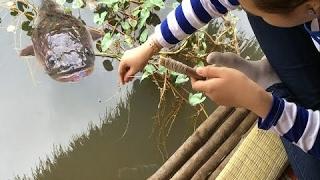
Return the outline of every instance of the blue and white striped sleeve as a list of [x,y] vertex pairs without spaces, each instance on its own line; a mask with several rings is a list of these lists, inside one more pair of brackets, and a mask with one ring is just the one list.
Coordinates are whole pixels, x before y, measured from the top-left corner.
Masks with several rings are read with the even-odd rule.
[[320,159],[320,131],[319,133],[320,125],[320,111],[308,110],[297,105],[280,98],[273,96],[273,102],[272,107],[269,113],[265,119],[259,118],[258,125],[259,128],[266,130],[270,129],[294,144],[301,148],[305,152],[314,156]]
[[164,47],[168,47],[172,46],[185,38],[208,23],[211,19],[219,17],[224,15],[230,10],[236,9],[239,4],[238,0],[183,0],[181,4],[174,10],[169,13],[166,19],[161,22],[161,24],[157,25],[155,29],[155,36],[158,42]]

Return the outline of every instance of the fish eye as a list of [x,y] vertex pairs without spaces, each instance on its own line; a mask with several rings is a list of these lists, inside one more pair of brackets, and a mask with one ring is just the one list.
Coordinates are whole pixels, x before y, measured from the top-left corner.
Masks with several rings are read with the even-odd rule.
[[48,68],[54,68],[56,65],[56,60],[53,56],[49,56],[47,59],[47,64]]

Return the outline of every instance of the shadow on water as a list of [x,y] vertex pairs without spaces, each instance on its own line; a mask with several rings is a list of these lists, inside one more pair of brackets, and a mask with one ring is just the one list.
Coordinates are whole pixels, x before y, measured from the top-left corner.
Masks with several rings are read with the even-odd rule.
[[[157,147],[157,132],[152,130],[154,122],[153,118],[156,113],[159,100],[159,92],[155,85],[150,81],[145,81],[140,84],[138,80],[134,82],[132,93],[129,94],[126,103],[119,103],[115,115],[110,115],[104,119],[99,127],[94,125],[89,127],[88,133],[75,138],[70,144],[68,149],[56,148],[52,159],[42,162],[40,166],[33,171],[34,179],[43,180],[70,180],[74,179],[81,180],[95,179],[93,180],[112,179],[144,179],[153,173],[163,162],[161,155]],[[172,131],[167,140],[168,153],[171,155],[193,130],[193,123],[190,117],[196,110],[190,106],[184,106],[172,128]],[[206,119],[202,115],[200,121]]]

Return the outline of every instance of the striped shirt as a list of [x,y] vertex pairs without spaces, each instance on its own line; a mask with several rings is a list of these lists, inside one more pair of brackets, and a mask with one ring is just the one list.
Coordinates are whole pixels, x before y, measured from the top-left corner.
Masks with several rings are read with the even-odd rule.
[[[273,104],[271,110],[265,119],[258,118],[258,127],[265,130],[271,130],[282,136],[299,147],[304,151],[319,158],[320,158],[320,111],[314,111],[305,109],[283,99],[273,96]],[[176,9],[169,13],[166,19],[160,24],[156,26],[155,33],[157,40],[163,47],[170,47],[177,43],[208,23],[211,19],[223,16],[230,10],[236,9],[239,4],[238,0],[183,0],[181,4]],[[315,41],[315,44],[320,43],[320,31],[316,31],[307,24],[306,29]]]
[[313,41],[315,45],[319,52],[320,50],[320,32],[319,23],[320,25],[319,21],[320,19],[317,19],[317,18],[311,21],[312,22],[305,23],[305,28],[308,33],[309,33],[312,38]]
[[319,133],[320,125],[320,111],[308,110],[297,105],[280,98],[273,96],[273,102],[272,107],[269,113],[265,119],[259,118],[258,123],[258,127],[265,130],[269,130],[269,129],[278,134],[299,147],[305,152],[317,157],[320,158],[320,137]]
[[158,42],[164,47],[170,47],[182,40],[188,36],[208,23],[211,19],[220,17],[226,14],[230,10],[236,9],[239,4],[238,0],[183,0],[181,4],[174,10],[169,13],[166,19],[163,20],[162,23],[156,26],[155,31],[156,37]]

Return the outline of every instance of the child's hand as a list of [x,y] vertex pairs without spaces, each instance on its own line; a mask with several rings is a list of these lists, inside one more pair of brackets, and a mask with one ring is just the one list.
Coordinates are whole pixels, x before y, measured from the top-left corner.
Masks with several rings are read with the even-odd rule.
[[125,52],[119,65],[119,70],[118,68],[121,83],[123,84],[128,82],[132,80],[134,75],[139,71],[141,71],[147,63],[148,61],[152,56],[160,51],[162,47],[160,43],[158,42],[156,37],[155,35],[151,35],[145,43],[138,47],[127,51]]
[[137,47],[133,49],[131,49],[125,52],[120,62],[118,72],[119,72],[120,80],[122,84],[126,83],[132,80],[134,75],[141,70],[142,70],[152,56],[153,55],[153,51],[152,47],[147,45],[148,44],[144,44],[142,45]]
[[278,76],[269,63],[266,57],[264,57],[260,60],[254,61],[250,60],[246,60],[239,56],[239,55],[229,52],[222,53],[220,52],[211,52],[207,57],[207,62],[210,64],[214,64],[218,66],[222,66],[231,68],[236,69],[240,71],[246,75],[249,78],[258,84],[264,89],[266,89],[272,85],[276,83],[280,83],[281,82]]
[[268,113],[271,107],[272,103],[272,96],[264,90],[258,85],[241,72],[237,70],[231,68],[221,67],[217,67],[213,65],[201,68],[197,68],[197,73],[202,76],[206,77],[208,79],[204,81],[199,80],[197,81],[193,79],[192,84],[193,89],[204,92],[210,99],[220,105],[232,106],[239,107],[244,107],[251,110],[256,113],[261,117],[265,117]]

